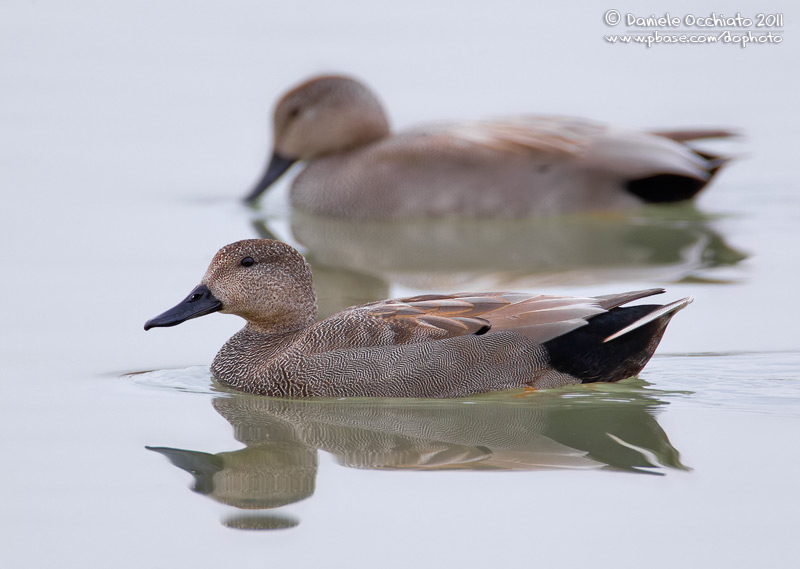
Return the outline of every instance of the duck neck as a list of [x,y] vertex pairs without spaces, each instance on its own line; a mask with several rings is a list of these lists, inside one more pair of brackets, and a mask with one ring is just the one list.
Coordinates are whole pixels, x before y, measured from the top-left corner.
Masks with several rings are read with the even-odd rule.
[[290,288],[288,293],[274,295],[260,304],[269,304],[269,311],[262,311],[259,306],[246,312],[240,311],[235,313],[243,318],[248,322],[243,331],[248,330],[253,334],[258,334],[266,336],[278,336],[297,332],[307,328],[316,322],[317,314],[316,295],[311,282],[311,275],[310,270],[306,268],[307,274],[301,281]]
[[263,321],[248,320],[247,324],[239,333],[249,331],[250,334],[264,337],[283,336],[289,334],[294,334],[307,328],[316,322],[316,313],[306,315],[301,318],[271,319]]

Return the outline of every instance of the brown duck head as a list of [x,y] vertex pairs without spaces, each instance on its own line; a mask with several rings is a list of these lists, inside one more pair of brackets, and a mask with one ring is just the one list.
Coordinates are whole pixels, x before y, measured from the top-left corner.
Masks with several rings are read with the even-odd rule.
[[264,239],[252,239],[235,242],[222,248],[214,257],[200,284],[179,304],[145,323],[145,330],[156,327],[174,326],[187,320],[215,312],[235,314],[247,320],[249,325],[263,332],[273,334],[295,331],[313,323],[316,318],[316,300],[310,268],[303,257],[293,248],[279,241]]
[[387,116],[379,100],[373,92],[355,79],[338,75],[326,75],[312,78],[293,88],[280,99],[275,108],[273,120],[273,153],[263,176],[245,199],[251,204],[297,160],[310,160],[323,155],[344,152],[373,142],[389,134],[389,126]]

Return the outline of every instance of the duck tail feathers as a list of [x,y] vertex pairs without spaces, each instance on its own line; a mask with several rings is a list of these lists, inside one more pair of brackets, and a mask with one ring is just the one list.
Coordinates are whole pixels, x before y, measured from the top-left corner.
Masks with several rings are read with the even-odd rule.
[[664,293],[666,289],[660,288],[654,288],[600,296],[595,297],[601,307],[607,311],[630,302],[651,296]]
[[690,141],[736,137],[740,134],[734,130],[724,129],[686,129],[684,130],[676,130],[652,131],[653,134],[678,142],[686,142]]
[[660,307],[644,316],[604,339],[602,343],[607,343],[659,319],[671,319],[673,315],[693,302],[693,297],[690,296]]
[[686,298],[664,305],[641,305],[617,307],[589,319],[587,325],[544,343],[549,355],[551,367],[557,371],[571,376],[583,383],[598,382],[613,382],[638,374],[652,357],[673,315],[691,302],[692,298]]

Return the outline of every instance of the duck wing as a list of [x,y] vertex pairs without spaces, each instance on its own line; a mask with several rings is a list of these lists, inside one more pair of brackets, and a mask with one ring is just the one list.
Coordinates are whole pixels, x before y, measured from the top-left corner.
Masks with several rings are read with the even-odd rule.
[[396,333],[395,341],[404,343],[428,339],[440,339],[473,334],[478,335],[503,331],[512,331],[540,343],[553,339],[587,324],[589,319],[628,302],[651,295],[662,293],[663,289],[644,290],[597,297],[574,297],[512,292],[464,293],[449,295],[426,295],[388,300],[350,309],[361,314],[371,320],[378,320]]
[[456,123],[438,125],[433,131],[457,140],[459,144],[470,143],[498,151],[525,154],[535,153],[565,158],[577,156],[591,143],[592,138],[598,136],[606,129],[605,125],[577,119],[553,117],[520,116],[501,119],[482,121],[467,121]]
[[612,174],[624,179],[635,179],[658,174],[673,174],[708,181],[712,167],[705,158],[683,144],[684,140],[707,137],[724,136],[723,131],[690,131],[655,133],[597,123],[577,118],[559,117],[519,116],[501,120],[468,122],[439,126],[431,131],[451,139],[451,143],[457,145],[472,144],[494,151],[525,155],[533,155],[552,161],[566,161],[584,169]]

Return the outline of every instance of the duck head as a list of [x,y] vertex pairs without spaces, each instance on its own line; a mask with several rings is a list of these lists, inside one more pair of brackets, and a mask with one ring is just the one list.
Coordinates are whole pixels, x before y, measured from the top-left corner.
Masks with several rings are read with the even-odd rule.
[[375,94],[363,84],[349,77],[334,75],[314,77],[293,88],[280,99],[275,107],[273,121],[273,152],[265,173],[246,198],[251,204],[297,160],[310,160],[320,156],[342,152],[371,143],[388,135],[389,126],[385,111]]
[[311,325],[316,319],[316,300],[310,268],[303,257],[292,247],[279,241],[264,239],[252,239],[235,242],[222,248],[214,257],[200,284],[179,304],[145,323],[144,329],[173,326],[194,318],[215,312],[235,314],[245,319],[249,325],[265,333],[274,334],[292,332]]

